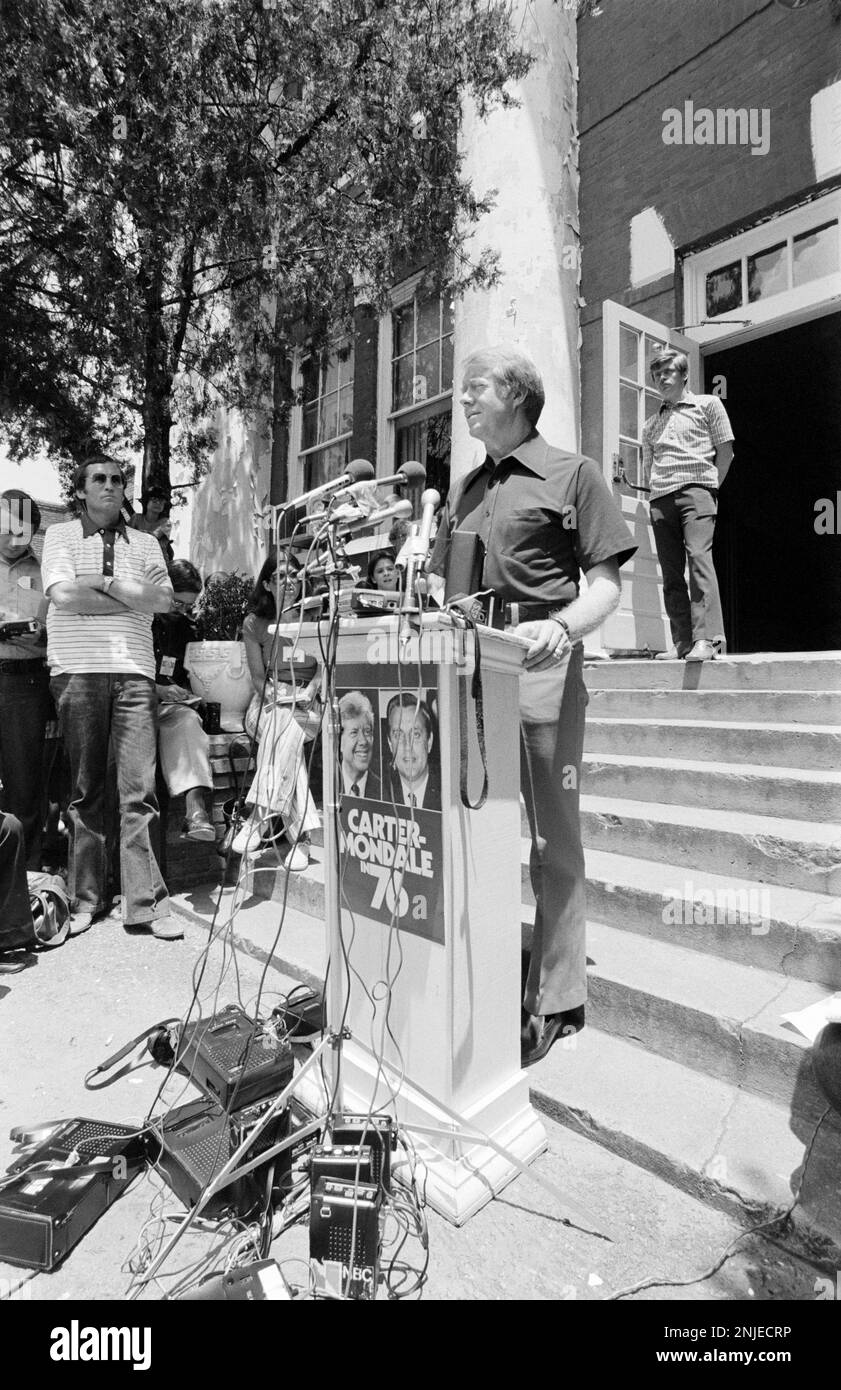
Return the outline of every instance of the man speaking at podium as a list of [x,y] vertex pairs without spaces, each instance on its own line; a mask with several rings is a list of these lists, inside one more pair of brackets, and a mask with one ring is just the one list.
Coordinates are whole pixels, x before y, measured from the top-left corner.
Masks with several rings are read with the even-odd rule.
[[[521,783],[532,839],[530,871],[537,906],[531,955],[523,1002],[521,1053],[523,1066],[544,1058],[557,1037],[583,1027],[586,996],[585,879],[579,815],[579,790],[587,696],[583,680],[583,637],[598,627],[620,603],[619,568],[637,549],[596,461],[552,447],[535,429],[546,397],[535,362],[516,347],[500,346],[474,351],[465,362],[461,398],[471,436],[486,445],[485,461],[452,485],[429,568],[445,575],[455,555],[473,551],[472,571],[476,590],[491,592],[493,624],[530,641],[520,679]],[[587,590],[579,595],[580,574],[587,575]]]

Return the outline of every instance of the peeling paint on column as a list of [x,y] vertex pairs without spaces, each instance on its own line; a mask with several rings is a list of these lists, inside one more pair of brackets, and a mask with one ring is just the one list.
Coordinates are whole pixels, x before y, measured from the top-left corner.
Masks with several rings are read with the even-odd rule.
[[[548,400],[539,427],[554,444],[571,449],[578,448],[580,411],[578,307],[581,269],[578,212],[578,167],[576,30],[574,15],[550,0],[517,1],[512,8],[512,23],[535,58],[531,72],[514,90],[519,107],[495,111],[483,123],[469,104],[465,104],[460,139],[465,172],[481,197],[491,185],[498,189],[494,207],[476,225],[468,255],[489,247],[499,255],[500,279],[492,289],[471,292],[456,303],[452,474],[455,478],[471,467],[481,451],[468,434],[457,399],[462,363],[469,352],[484,343],[513,340],[533,355],[544,376]],[[515,317],[508,311],[515,300]]]

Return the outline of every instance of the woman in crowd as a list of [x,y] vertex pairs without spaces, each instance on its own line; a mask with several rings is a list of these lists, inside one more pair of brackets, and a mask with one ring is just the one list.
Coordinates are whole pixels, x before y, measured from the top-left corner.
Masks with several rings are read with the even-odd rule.
[[209,743],[198,712],[199,698],[190,692],[184,662],[186,644],[196,638],[192,614],[202,588],[201,576],[189,561],[177,560],[168,567],[174,593],[171,613],[158,615],[153,622],[159,721],[158,747],[162,773],[171,796],[185,795],[186,804],[183,834],[190,840],[213,841],[216,832],[206,810],[205,797],[212,787],[212,775],[209,758]]
[[292,644],[269,632],[270,624],[297,621],[300,611],[297,601],[300,594],[299,564],[288,549],[270,553],[257,577],[242,631],[254,693],[245,720],[246,732],[259,739],[256,772],[248,797],[254,808],[231,844],[235,853],[247,854],[259,851],[261,827],[272,816],[281,815],[291,848],[284,861],[284,868],[300,871],[309,865],[309,832],[320,826],[320,819],[309,790],[304,754],[305,741],[312,741],[320,727],[319,672],[316,660],[293,652]]
[[167,493],[163,487],[153,485],[141,495],[141,513],[132,517],[128,524],[134,529],[154,535],[161,546],[168,566],[173,563],[174,553],[170,540],[171,524],[169,517],[170,505]]
[[369,589],[385,592],[394,592],[399,588],[400,578],[396,568],[394,552],[388,548],[372,554],[369,562],[367,576]]

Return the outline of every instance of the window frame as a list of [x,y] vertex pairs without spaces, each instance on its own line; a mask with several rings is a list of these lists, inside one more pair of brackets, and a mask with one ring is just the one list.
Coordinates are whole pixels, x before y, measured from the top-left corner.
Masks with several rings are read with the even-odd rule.
[[423,279],[422,270],[408,278],[392,290],[389,310],[380,317],[378,339],[377,424],[377,472],[379,476],[388,476],[395,471],[395,452],[397,429],[409,420],[419,423],[425,418],[445,413],[441,408],[449,401],[452,415],[453,386],[420,402],[414,402],[396,410],[392,410],[392,374],[394,341],[393,313],[414,299]]
[[[350,429],[314,445],[303,448],[304,407],[313,403],[303,401],[304,379],[304,364],[313,354],[310,348],[298,347],[293,354],[292,382],[296,400],[290,419],[289,457],[292,464],[290,468],[290,485],[297,493],[308,489],[306,469],[310,460],[326,449],[342,444],[347,445],[353,434],[353,423]],[[342,390],[354,385],[356,369],[355,345],[352,336],[345,333],[334,337],[320,352],[332,356],[346,347],[352,347],[354,354],[354,372],[349,382],[343,382],[340,375],[337,394],[340,400]],[[319,401],[323,399],[323,395],[314,398]]]
[[[834,191],[785,213],[772,217],[733,237],[721,240],[697,253],[687,255],[682,262],[684,281],[684,320],[693,339],[702,344],[714,342],[717,348],[734,340],[760,335],[773,325],[775,332],[783,319],[792,322],[812,316],[820,307],[841,297],[841,191]],[[793,241],[832,222],[836,223],[839,269],[797,286],[793,285]],[[752,301],[748,299],[747,260],[785,242],[788,288],[775,294]],[[710,319],[706,310],[706,278],[714,269],[739,261],[742,268],[742,304]],[[738,324],[727,320],[746,320]]]

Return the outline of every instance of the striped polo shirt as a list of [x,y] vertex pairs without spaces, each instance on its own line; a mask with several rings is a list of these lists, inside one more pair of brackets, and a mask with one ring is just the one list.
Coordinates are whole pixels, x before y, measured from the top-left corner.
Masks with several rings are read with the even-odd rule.
[[[133,611],[86,615],[61,612],[51,603],[47,615],[47,657],[52,675],[80,673],[112,673],[141,675],[154,679],[155,669],[152,635],[152,615]],[[58,582],[74,580],[84,575],[112,574],[118,579],[130,579],[157,584],[172,590],[161,548],[155,537],[126,527],[122,518],[114,529],[96,528],[86,514],[69,522],[52,525],[46,533],[42,558],[42,580],[45,594]]]
[[688,485],[699,485],[718,489],[719,482],[715,459],[717,446],[733,440],[734,436],[726,411],[719,397],[708,395],[697,395],[687,390],[681,400],[676,403],[664,402],[657,413],[645,421],[642,437],[643,468],[650,476],[650,500],[675,492]]

